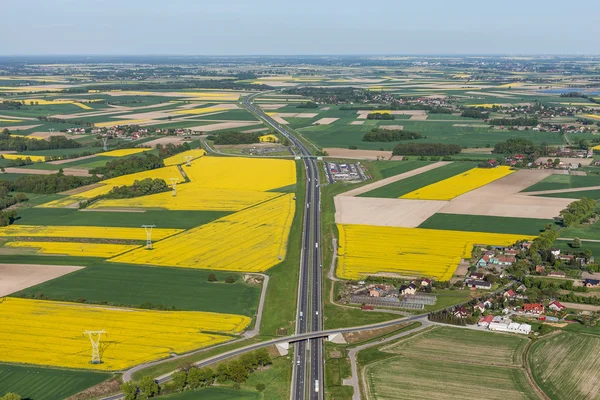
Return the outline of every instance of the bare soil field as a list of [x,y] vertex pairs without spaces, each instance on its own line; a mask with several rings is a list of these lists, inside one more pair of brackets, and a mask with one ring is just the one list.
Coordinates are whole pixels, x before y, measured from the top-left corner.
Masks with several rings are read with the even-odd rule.
[[404,128],[404,126],[402,125],[383,125],[378,128],[380,128],[386,130],[403,130]]
[[379,226],[417,227],[434,214],[438,212],[449,203],[445,201],[414,200],[404,199],[389,199],[337,196],[334,199],[336,211],[335,217],[336,223],[351,224],[363,224]]
[[[411,119],[416,116],[421,116],[421,118],[426,119],[427,117],[426,111],[422,110],[391,110],[390,113],[392,115],[411,115]],[[356,118],[360,120],[363,119],[367,119],[368,114],[372,113],[374,111],[370,110],[361,110],[357,111],[357,113],[358,117]]]
[[578,310],[589,311],[593,311],[595,312],[600,311],[600,306],[587,304],[574,303],[566,302],[561,302],[565,307]]
[[461,150],[461,153],[480,154],[491,154],[493,149],[494,148],[466,148]]
[[[444,161],[440,161],[435,163],[424,166],[410,171],[377,181],[367,185],[342,193],[338,196],[349,197],[356,196],[360,194],[365,193],[383,186],[385,186],[391,183],[405,179],[440,167],[448,164],[451,162]],[[345,150],[348,151],[355,151],[353,150]]]
[[321,118],[313,123],[313,125],[328,125],[338,120],[340,118]]
[[276,110],[280,108],[285,107],[285,104],[276,104],[272,103],[274,104],[262,104],[258,105],[264,110]]
[[65,195],[73,195],[77,194],[82,193],[89,190],[104,186],[104,185],[99,183],[95,183],[90,185],[84,186],[66,191],[60,193],[58,194]]
[[350,122],[350,125],[363,125],[365,121],[361,121],[363,120],[359,121],[354,121]]
[[0,296],[6,296],[18,291],[64,275],[83,268],[79,266],[43,265],[33,264],[0,264]]
[[173,144],[177,145],[182,143],[186,141],[183,137],[173,136],[166,136],[168,137],[163,137],[149,141],[144,143],[144,145],[148,146],[155,147],[160,144],[164,146],[165,145],[170,143]]
[[[562,189],[547,190],[531,192],[524,192],[523,195],[533,196],[546,194],[561,193],[580,192],[583,190],[587,191],[590,190],[600,190],[600,186],[588,186],[590,187]],[[576,200],[577,198],[578,197],[573,198]]]
[[341,148],[324,148],[323,150],[327,152],[329,156],[327,157],[341,158],[356,159],[375,160],[379,157],[384,157],[386,160],[393,156],[391,151],[367,150],[353,150]]
[[14,126],[0,127],[0,131],[5,130],[3,129],[8,129],[12,132],[19,130],[26,130],[33,129],[40,126],[40,124],[35,124],[37,125],[26,125]]
[[[8,167],[4,169],[6,173],[24,174],[41,175],[50,175],[58,173],[54,170],[46,170],[30,169],[14,167]],[[91,176],[87,169],[75,168],[64,168],[63,171],[65,175],[78,176]]]
[[412,115],[410,118],[410,120],[417,120],[422,121],[427,120],[428,116],[427,114],[419,114],[417,115]]
[[96,155],[91,155],[87,156],[84,156],[76,158],[51,161],[47,162],[48,164],[59,165],[73,162],[83,160],[90,159],[96,157]]
[[262,124],[262,122],[256,121],[239,121],[235,122],[223,122],[207,125],[203,125],[190,128],[191,129],[197,131],[205,132],[209,132],[226,129],[232,129],[244,127],[249,126]]

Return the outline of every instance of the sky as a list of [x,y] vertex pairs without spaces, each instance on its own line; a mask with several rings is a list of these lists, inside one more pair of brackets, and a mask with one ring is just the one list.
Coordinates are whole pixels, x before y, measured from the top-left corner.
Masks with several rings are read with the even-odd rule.
[[596,0],[502,0],[498,1],[400,0],[357,1],[353,0],[224,0],[36,0],[18,1],[0,0],[3,33],[0,37],[0,55],[313,55],[428,54],[598,54],[600,1]]

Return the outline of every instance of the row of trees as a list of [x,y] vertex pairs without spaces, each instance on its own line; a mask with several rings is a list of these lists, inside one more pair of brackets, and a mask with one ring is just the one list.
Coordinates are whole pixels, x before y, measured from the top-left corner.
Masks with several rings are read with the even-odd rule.
[[567,227],[576,224],[580,223],[585,220],[591,217],[594,213],[596,209],[596,201],[592,199],[588,198],[583,198],[579,200],[571,203],[567,207],[559,213],[562,218],[562,223],[564,227]]
[[471,108],[464,110],[461,115],[461,117],[477,119],[486,119],[489,117],[489,113],[484,111],[483,111],[476,109]]
[[108,193],[89,199],[79,202],[79,208],[82,209],[97,201],[104,199],[122,199],[139,197],[154,194],[166,192],[170,190],[169,185],[162,179],[158,178],[154,179],[150,178],[146,178],[142,180],[135,180],[133,184],[113,187]]
[[494,145],[493,153],[500,154],[519,154],[535,156],[542,155],[546,155],[548,150],[546,145],[539,146],[534,144],[531,140],[520,138],[512,138],[503,142],[499,142]]
[[18,193],[14,195],[10,194],[6,186],[0,186],[0,211],[14,205],[28,200],[27,196],[23,193]]
[[159,144],[155,147],[158,151],[158,154],[160,158],[164,159],[183,152],[186,151],[191,150],[190,144],[186,142],[178,145],[176,145],[169,143],[165,146]]
[[371,142],[387,142],[407,140],[418,139],[423,137],[421,134],[414,132],[398,129],[390,130],[392,129],[385,129],[375,128],[365,134],[362,141]]
[[318,108],[318,104],[312,101],[307,101],[309,102],[304,102],[296,106],[298,107],[295,108],[308,109],[314,109]]
[[[166,394],[188,390],[195,390],[211,386],[215,383],[222,384],[229,382],[233,382],[235,387],[239,388],[242,383],[246,382],[251,373],[266,367],[272,363],[271,357],[266,349],[260,349],[255,351],[246,353],[241,356],[237,359],[219,364],[215,370],[209,367],[199,368],[192,366],[185,367],[172,375],[171,381],[162,386],[158,385],[155,380],[150,377],[145,377],[137,383],[129,381],[120,387],[125,396],[125,400],[146,399],[162,394]],[[264,384],[258,384],[256,388],[261,391],[266,388]]]
[[47,140],[34,140],[28,139],[22,136],[11,135],[11,133],[5,128],[0,135],[0,150],[5,151],[37,151],[44,150],[63,149],[78,148],[82,147],[80,143],[62,136],[52,136]]
[[468,316],[465,318],[460,318],[456,317],[453,313],[443,310],[443,311],[431,313],[429,316],[430,321],[438,322],[448,324],[463,326],[471,325],[477,322],[473,316]]
[[370,113],[367,115],[367,119],[370,120],[394,120],[395,118],[395,116],[390,113],[384,112],[386,113]]
[[92,174],[102,174],[106,178],[110,178],[158,168],[164,167],[164,161],[159,157],[149,153],[143,153],[142,155],[138,155],[126,158],[117,159],[109,162],[103,166],[94,168],[89,171]]
[[519,117],[515,118],[499,118],[491,119],[487,122],[491,125],[493,125],[500,126],[498,125],[517,126],[537,126],[539,122],[538,117]]
[[457,154],[461,153],[461,146],[454,144],[430,143],[402,143],[395,146],[393,150],[393,155],[410,155],[441,156]]
[[17,212],[13,210],[9,211],[0,211],[0,227],[11,225],[17,217]]
[[69,120],[61,118],[44,116],[38,116],[37,118],[39,121],[56,123],[60,123],[72,125],[83,126],[88,127],[90,128],[94,126],[94,123],[87,121],[81,120],[69,119]]
[[21,192],[41,194],[49,194],[56,193],[73,189],[83,186],[98,182],[100,179],[96,176],[88,177],[70,176],[64,175],[62,168],[57,174],[49,175],[28,175],[22,176],[13,181],[0,181],[0,186],[9,192]]
[[220,133],[213,135],[209,135],[206,139],[211,140],[217,145],[224,145],[247,144],[260,143],[260,136],[264,135],[264,133],[246,133],[235,131],[228,131]]

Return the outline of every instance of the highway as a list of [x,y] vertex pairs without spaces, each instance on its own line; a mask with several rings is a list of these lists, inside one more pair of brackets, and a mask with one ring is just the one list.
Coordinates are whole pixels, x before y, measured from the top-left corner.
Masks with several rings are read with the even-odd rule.
[[[321,276],[322,258],[321,254],[320,203],[319,173],[317,164],[309,149],[294,135],[287,131],[285,127],[279,124],[252,103],[253,99],[263,93],[246,96],[241,103],[252,113],[263,120],[275,130],[287,138],[298,149],[298,155],[302,157],[306,172],[307,179],[302,239],[302,248],[300,264],[300,273],[296,323],[296,335],[308,332],[316,332],[322,330],[322,285]],[[296,344],[291,391],[291,398],[297,400],[305,400],[307,393],[309,399],[319,400],[323,398],[324,361],[323,356],[323,339],[319,337],[305,341],[301,341]]]

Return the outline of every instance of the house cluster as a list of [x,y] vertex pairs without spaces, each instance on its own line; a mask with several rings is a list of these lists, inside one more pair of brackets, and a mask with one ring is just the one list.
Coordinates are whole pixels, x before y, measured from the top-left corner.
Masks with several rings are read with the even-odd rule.
[[514,264],[516,261],[516,257],[521,251],[513,247],[507,247],[505,248],[498,248],[486,251],[481,258],[477,261],[476,265],[478,269],[483,268],[495,267],[501,269],[503,269]]
[[472,272],[469,276],[465,281],[465,286],[473,290],[477,289],[490,290],[492,285],[490,282],[485,281],[485,275],[480,272]]
[[358,290],[354,291],[353,295],[366,295],[370,297],[381,298],[396,298],[414,295],[421,289],[432,286],[432,281],[426,277],[425,279],[413,281],[407,284],[402,285],[396,289],[392,284],[370,284],[365,286],[361,286]]
[[532,329],[531,325],[524,323],[517,323],[512,321],[509,317],[505,316],[498,316],[488,315],[481,318],[478,323],[478,326],[489,329],[491,331],[508,332],[523,334],[528,335]]
[[593,156],[593,150],[573,149],[566,147],[560,147],[555,150],[548,153],[548,157],[553,157],[582,158],[589,158]]
[[77,135],[81,135],[86,133],[85,130],[85,128],[79,128],[73,127],[75,128],[70,128],[66,129],[66,132],[69,133]]

